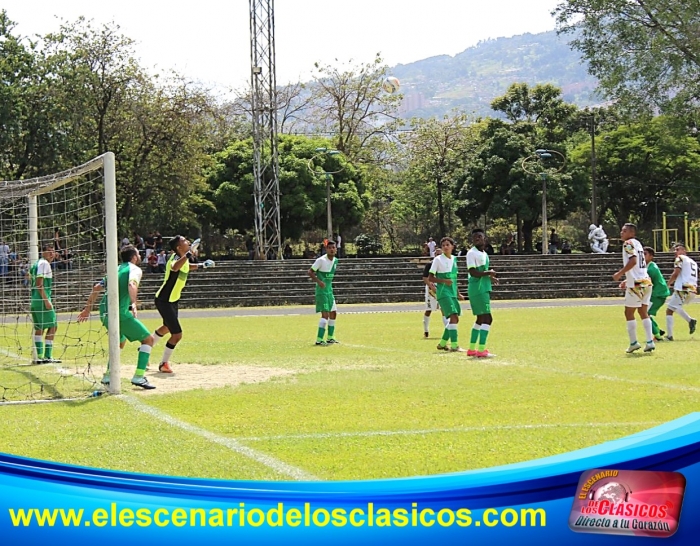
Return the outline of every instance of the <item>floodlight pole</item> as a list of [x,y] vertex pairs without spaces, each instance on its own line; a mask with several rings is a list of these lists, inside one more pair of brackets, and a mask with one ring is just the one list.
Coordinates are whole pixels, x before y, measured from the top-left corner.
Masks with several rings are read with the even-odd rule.
[[[328,239],[332,239],[333,235],[332,222],[331,186],[332,175],[337,174],[343,171],[345,167],[343,165],[340,169],[333,171],[325,171],[325,167],[323,173],[326,183],[327,213],[327,235]],[[336,155],[343,155],[340,151],[332,149],[322,148],[315,149],[316,153],[308,162],[308,170],[314,175],[317,173],[315,169],[314,160],[321,155],[331,156]]]
[[[566,160],[562,153],[553,150],[537,149],[534,154],[523,159],[521,164],[524,171],[530,174],[539,174],[542,181],[542,254],[545,255],[549,253],[548,244],[547,227],[547,170],[544,165],[543,161],[551,158],[555,155],[559,157],[561,161],[561,165],[558,169],[550,170],[550,172],[556,173],[560,172],[565,168]],[[536,171],[533,164],[537,165]]]

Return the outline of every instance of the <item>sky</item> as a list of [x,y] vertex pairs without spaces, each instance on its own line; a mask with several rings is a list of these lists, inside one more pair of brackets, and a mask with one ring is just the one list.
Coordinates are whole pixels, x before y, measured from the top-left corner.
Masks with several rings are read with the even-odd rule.
[[[454,55],[486,39],[552,30],[555,25],[551,12],[562,0],[275,0],[275,33],[277,78],[278,84],[309,80],[315,63],[338,65],[368,63],[380,52],[387,65],[405,64],[437,55]],[[98,24],[116,22],[125,35],[136,41],[135,51],[143,66],[157,70],[173,69],[206,86],[223,91],[245,86],[250,77],[249,0],[197,0],[193,2],[154,0],[3,0],[0,6],[17,25],[13,33],[25,36],[42,35],[59,29],[61,19],[72,22],[82,15]]]

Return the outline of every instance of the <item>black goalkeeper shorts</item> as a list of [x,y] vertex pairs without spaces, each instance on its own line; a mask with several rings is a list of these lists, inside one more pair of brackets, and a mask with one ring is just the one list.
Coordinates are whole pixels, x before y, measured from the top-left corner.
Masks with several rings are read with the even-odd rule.
[[167,327],[171,334],[179,334],[183,332],[178,317],[178,302],[170,302],[161,300],[157,298],[155,300],[155,305],[163,320],[163,324]]

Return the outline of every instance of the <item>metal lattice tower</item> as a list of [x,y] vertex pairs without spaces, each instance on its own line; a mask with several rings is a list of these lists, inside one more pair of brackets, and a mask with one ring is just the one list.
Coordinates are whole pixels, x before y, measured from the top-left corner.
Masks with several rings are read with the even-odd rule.
[[274,18],[274,0],[249,0],[251,37],[251,74],[253,137],[254,147],[254,180],[255,228],[259,254],[266,257],[271,249],[278,260],[282,258],[282,247],[280,217],[279,164],[278,153],[276,69],[275,62]]

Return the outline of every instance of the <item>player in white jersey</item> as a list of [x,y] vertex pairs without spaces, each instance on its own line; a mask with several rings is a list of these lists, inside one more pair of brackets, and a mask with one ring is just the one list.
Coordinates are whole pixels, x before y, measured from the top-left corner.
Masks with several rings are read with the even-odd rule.
[[677,243],[673,246],[676,257],[674,265],[674,270],[669,280],[669,285],[673,287],[673,293],[667,305],[666,322],[666,339],[670,341],[674,340],[673,334],[674,320],[674,312],[678,313],[689,325],[689,333],[692,334],[696,331],[697,320],[691,317],[683,307],[692,302],[697,291],[698,277],[698,270],[696,262],[687,256],[685,245],[681,243]]
[[[436,286],[429,281],[429,272],[433,262],[428,262],[425,267],[423,273],[422,278],[425,285],[425,310],[423,318],[424,334],[425,339],[429,337],[429,327],[432,311],[440,311],[440,307],[437,301],[436,294]],[[442,318],[445,328],[449,322],[448,318],[443,316]],[[442,250],[439,248],[435,249],[436,256],[442,255]]]
[[635,318],[635,310],[639,313],[646,337],[645,353],[655,350],[653,338],[652,322],[648,314],[648,309],[651,299],[652,283],[647,270],[643,246],[636,238],[636,225],[627,222],[621,229],[620,237],[623,242],[622,247],[623,267],[612,276],[615,281],[620,281],[624,275],[625,279],[620,286],[625,289],[625,314],[630,344],[625,352],[632,353],[642,347],[637,338],[637,326]]

